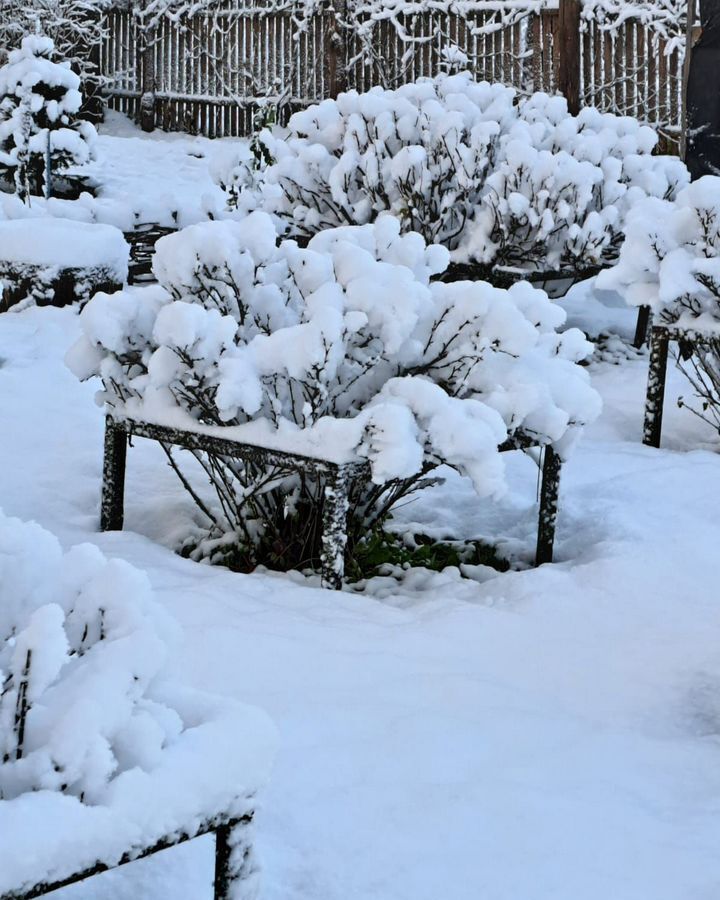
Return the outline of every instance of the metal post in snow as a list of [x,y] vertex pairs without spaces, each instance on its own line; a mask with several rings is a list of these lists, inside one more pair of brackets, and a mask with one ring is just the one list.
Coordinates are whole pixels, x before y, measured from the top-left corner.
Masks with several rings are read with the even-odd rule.
[[44,198],[49,199],[52,195],[52,158],[51,131],[48,127],[47,132],[47,141],[45,159]]

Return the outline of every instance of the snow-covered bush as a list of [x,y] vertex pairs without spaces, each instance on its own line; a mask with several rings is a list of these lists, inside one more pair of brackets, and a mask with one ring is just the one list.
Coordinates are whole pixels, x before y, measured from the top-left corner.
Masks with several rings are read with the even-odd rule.
[[91,159],[95,133],[93,126],[75,118],[82,104],[79,78],[66,63],[56,61],[53,41],[41,34],[24,38],[19,49],[10,52],[7,63],[0,69],[0,176],[14,182],[17,195],[24,199],[31,193],[39,193],[42,189],[47,197],[52,193],[52,177],[70,167],[83,165]]
[[106,82],[106,78],[101,74],[97,63],[100,44],[108,34],[106,14],[113,4],[113,0],[3,0],[0,4],[0,63],[2,59],[2,50],[18,46],[26,35],[33,34],[39,26],[43,33],[53,40],[57,52],[79,76],[84,100],[84,112],[98,113],[98,109],[88,110],[88,101],[93,97],[97,106],[97,96]]
[[[220,812],[242,815],[253,809],[253,794],[267,774],[274,743],[273,727],[259,711],[172,685],[164,674],[169,648],[178,640],[177,626],[154,601],[147,577],[122,560],[109,560],[93,545],[82,545],[64,553],[55,537],[35,524],[8,518],[0,512],[0,824],[3,836],[3,865],[0,870],[0,893],[67,876],[102,861],[114,863],[127,851],[151,846],[162,837],[183,831]],[[254,866],[248,857],[247,875],[252,877]]]
[[271,162],[261,174],[244,160],[235,161],[220,180],[228,192],[229,206],[244,210],[261,208],[280,217],[291,236],[308,237],[328,227],[372,222],[385,211],[400,219],[403,231],[418,231],[427,242],[439,242],[452,251],[455,261],[551,270],[596,264],[616,253],[628,207],[645,196],[672,197],[689,179],[684,165],[677,159],[651,156],[658,139],[653,131],[635,120],[587,109],[572,117],[563,98],[539,94],[520,100],[511,88],[475,81],[467,72],[419,80],[393,91],[375,88],[364,94],[351,91],[294,114],[287,129],[261,135]]
[[651,198],[637,205],[628,219],[627,234],[616,267],[600,274],[598,284],[601,288],[619,291],[629,305],[650,307],[657,322],[685,331],[698,332],[712,339],[680,364],[694,387],[698,402],[688,406],[720,431],[720,176],[705,176],[681,191],[674,203]]
[[[369,460],[372,483],[355,483],[351,500],[350,544],[383,522],[396,501],[422,486],[424,475],[443,462],[471,479],[479,495],[497,495],[505,487],[499,446],[510,433],[521,429],[567,454],[582,425],[598,413],[599,399],[578,363],[591,348],[577,329],[558,334],[565,313],[525,282],[505,292],[482,282],[430,283],[449,263],[445,248],[426,245],[418,233],[401,234],[399,220],[385,215],[372,225],[325,230],[302,249],[293,240],[277,244],[276,229],[270,216],[258,211],[241,220],[197,225],[159,241],[153,267],[160,286],[95,296],[80,316],[84,334],[67,359],[79,378],[101,375],[105,389],[100,397],[118,414],[188,429],[221,425],[225,436],[336,461]],[[270,472],[229,460],[211,460],[196,454],[217,492],[218,508],[211,508],[193,494],[212,521],[217,546],[234,547],[247,566],[281,557],[285,566],[318,561],[322,486],[281,466]]]
[[54,537],[37,526],[0,517],[0,668],[3,686],[0,698],[0,798],[7,800],[29,791],[58,789],[92,803],[99,802],[111,779],[136,765],[146,770],[155,764],[164,744],[177,738],[183,727],[177,715],[154,698],[154,683],[167,658],[167,636],[172,637],[172,625],[152,602],[148,579],[122,561],[107,561],[96,548],[85,544],[64,555]]

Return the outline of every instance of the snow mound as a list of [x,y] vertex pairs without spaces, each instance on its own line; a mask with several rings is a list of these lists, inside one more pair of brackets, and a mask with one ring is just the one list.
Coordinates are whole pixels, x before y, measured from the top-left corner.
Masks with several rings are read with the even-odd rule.
[[94,545],[81,545],[64,554],[56,538],[36,525],[9,518],[0,513],[0,787],[0,894],[64,878],[102,862],[112,866],[125,852],[138,852],[165,837],[196,829],[204,821],[221,813],[241,816],[253,810],[255,791],[267,778],[275,742],[275,730],[263,713],[241,704],[171,685],[163,675],[169,651],[178,638],[178,627],[154,601],[147,576],[121,560],[108,560]]
[[116,282],[122,285],[127,279],[129,247],[121,231],[109,225],[89,224],[61,218],[33,218],[0,222],[0,259],[4,262],[24,264],[36,266],[85,269],[101,267],[113,275]]

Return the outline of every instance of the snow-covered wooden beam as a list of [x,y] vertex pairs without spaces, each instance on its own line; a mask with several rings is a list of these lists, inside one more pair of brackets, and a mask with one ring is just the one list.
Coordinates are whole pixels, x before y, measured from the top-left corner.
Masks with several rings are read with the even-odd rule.
[[580,0],[560,0],[557,38],[559,55],[558,76],[558,90],[567,98],[569,112],[574,115],[579,114],[581,97],[580,91],[581,71],[580,36],[581,12],[581,5]]

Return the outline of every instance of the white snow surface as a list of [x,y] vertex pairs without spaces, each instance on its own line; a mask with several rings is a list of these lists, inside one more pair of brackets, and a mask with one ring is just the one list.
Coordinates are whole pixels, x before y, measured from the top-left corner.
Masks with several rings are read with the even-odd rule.
[[62,218],[32,218],[15,221],[0,221],[0,259],[4,262],[14,262],[42,266],[56,266],[64,268],[89,268],[102,266],[115,275],[119,284],[124,284],[128,275],[129,247],[121,231],[113,226],[97,224],[93,225]]
[[92,223],[110,224],[126,232],[142,224],[158,224],[169,227],[182,227],[223,215],[225,196],[209,175],[209,165],[216,157],[228,152],[230,147],[244,146],[246,142],[234,139],[213,141],[206,138],[157,132],[147,135],[121,114],[109,110],[95,142],[95,158],[88,164],[69,171],[90,179],[97,187],[97,197],[85,191],[77,201],[32,197],[30,209],[13,196],[0,194],[0,219],[36,218],[48,215]]
[[[402,585],[388,577],[366,594],[331,593],[298,576],[240,575],[182,560],[170,549],[193,521],[193,508],[154,444],[138,440],[129,453],[125,532],[97,533],[103,421],[90,384],[77,383],[61,359],[81,329],[74,310],[30,309],[0,318],[0,502],[8,514],[36,520],[57,534],[65,547],[86,541],[147,571],[157,599],[180,621],[187,638],[171,659],[172,672],[186,685],[247,700],[267,710],[280,727],[281,751],[257,821],[265,900],[478,900],[648,900],[714,900],[720,890],[720,612],[717,590],[720,472],[717,438],[672,401],[682,386],[674,369],[670,372],[663,450],[648,449],[640,441],[647,358],[593,366],[593,379],[604,398],[604,410],[564,469],[556,564],[466,581],[454,569],[433,577],[419,570]],[[512,490],[503,505],[479,503],[468,483],[455,476],[404,511],[404,521],[450,533],[498,538],[504,548],[529,556],[534,534],[536,473],[527,460],[511,456]],[[209,842],[198,842],[58,894],[64,900],[210,900],[212,861]],[[611,325],[615,312],[584,285],[595,320]],[[573,320],[578,325],[582,305],[574,291]]]

